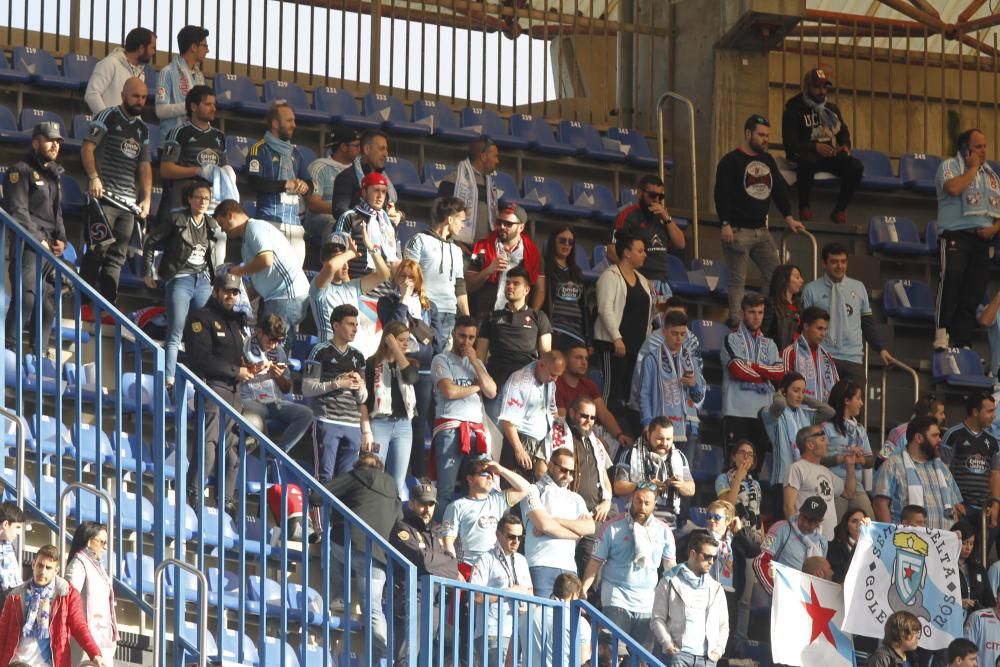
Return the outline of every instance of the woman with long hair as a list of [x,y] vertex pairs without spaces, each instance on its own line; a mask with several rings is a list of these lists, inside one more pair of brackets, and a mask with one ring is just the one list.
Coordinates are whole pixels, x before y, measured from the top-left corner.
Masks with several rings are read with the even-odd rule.
[[793,342],[798,326],[799,315],[801,310],[801,291],[805,281],[798,266],[789,263],[780,265],[773,272],[767,298],[765,300],[765,309],[762,330],[764,335],[774,340],[780,352]]
[[418,377],[418,367],[406,356],[411,334],[410,329],[401,321],[395,320],[383,326],[381,342],[375,353],[368,361],[365,370],[368,395],[367,405],[373,434],[374,451],[396,483],[400,499],[405,501],[408,497],[406,482],[412,444],[412,430],[411,423],[416,410],[416,398],[413,386]]
[[962,543],[959,558],[959,568],[962,606],[965,611],[966,617],[976,610],[994,606],[996,601],[989,582],[986,569],[979,561],[978,554],[975,548],[976,538],[976,530],[972,523],[966,519],[962,519],[951,526],[950,530],[958,535]]
[[587,292],[582,273],[575,260],[576,234],[572,227],[566,225],[551,232],[546,243],[544,256],[546,283],[546,294],[542,309],[549,318],[553,332],[552,348],[564,351],[574,344],[582,344],[589,348],[592,340],[592,322]]
[[425,443],[430,419],[433,394],[433,381],[430,373],[431,363],[434,357],[444,350],[445,343],[451,332],[441,330],[441,319],[437,307],[426,295],[423,273],[418,262],[411,259],[404,259],[395,266],[391,275],[391,280],[396,289],[393,293],[379,298],[376,311],[384,328],[389,322],[402,322],[410,331],[410,340],[407,352],[416,362],[419,376],[413,386],[416,400],[415,412],[411,422],[412,438],[409,466],[415,477],[424,477],[426,464]]
[[834,539],[829,542],[827,558],[833,571],[833,581],[843,584],[848,569],[851,563],[860,534],[861,525],[870,517],[861,509],[854,509],[844,513],[834,530]]
[[[101,561],[108,549],[108,532],[105,526],[97,522],[82,521],[75,532],[68,556],[65,577],[80,594],[86,614],[91,635],[100,648],[104,664],[110,667],[117,648],[119,635],[115,613],[115,598],[112,579]],[[71,646],[74,665],[87,657],[74,641]]]
[[833,417],[823,425],[829,442],[828,456],[820,462],[843,480],[846,478],[845,458],[848,453],[853,453],[856,461],[856,490],[853,498],[849,501],[841,496],[836,496],[837,515],[842,516],[849,507],[863,509],[867,516],[874,516],[872,505],[863,485],[863,468],[870,469],[874,467],[874,456],[865,427],[856,420],[861,415],[863,404],[862,388],[850,380],[842,379],[836,383],[830,392],[829,403],[834,412]]
[[[832,417],[835,412],[826,404],[807,397],[805,379],[801,374],[794,372],[787,372],[779,384],[771,406],[760,415],[772,444],[772,456],[769,481],[780,489],[792,464],[801,457],[796,444],[796,435],[800,429],[820,423]],[[782,506],[779,502],[774,508],[779,511]]]

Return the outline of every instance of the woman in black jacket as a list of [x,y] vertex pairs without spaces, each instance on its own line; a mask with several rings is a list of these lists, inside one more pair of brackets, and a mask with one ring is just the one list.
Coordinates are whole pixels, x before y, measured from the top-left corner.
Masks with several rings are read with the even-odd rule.
[[855,509],[845,513],[835,528],[833,540],[829,542],[827,557],[833,571],[833,580],[838,583],[843,583],[852,560],[860,533],[860,528],[865,519],[869,517],[862,509]]
[[986,569],[979,563],[975,549],[975,529],[972,523],[964,519],[952,525],[951,530],[959,535],[962,541],[962,545],[959,557],[959,569],[962,605],[966,613],[966,617],[976,610],[993,606],[995,602],[995,597],[991,591]]
[[589,349],[592,345],[592,321],[588,296],[582,273],[575,261],[575,233],[571,226],[565,226],[550,233],[545,248],[544,266],[546,291],[543,309],[550,321],[553,332],[552,349],[565,350],[572,344],[585,344]]
[[801,304],[801,291],[805,281],[800,270],[795,264],[784,264],[777,267],[773,273],[768,295],[765,301],[765,311],[761,329],[764,335],[774,340],[780,352],[792,342],[798,327]]
[[144,278],[147,288],[156,289],[157,285],[154,275],[154,257],[157,250],[163,250],[158,269],[159,277],[164,283],[167,330],[165,345],[165,363],[166,383],[168,388],[173,386],[178,352],[184,325],[190,310],[203,308],[211,295],[213,278],[215,274],[217,242],[224,258],[225,236],[212,216],[206,214],[212,195],[210,183],[197,178],[184,188],[185,208],[172,211],[165,220],[147,235],[143,246]]

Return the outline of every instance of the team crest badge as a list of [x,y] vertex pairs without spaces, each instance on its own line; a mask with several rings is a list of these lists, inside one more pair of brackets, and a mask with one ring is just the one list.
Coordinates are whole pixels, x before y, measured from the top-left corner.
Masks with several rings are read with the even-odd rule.
[[201,322],[196,321],[192,323],[191,328],[194,333],[201,333],[203,329]]
[[906,532],[897,532],[893,540],[896,551],[892,569],[892,587],[888,592],[888,602],[893,611],[908,611],[929,621],[932,616],[923,604],[923,590],[927,576],[925,561],[929,550],[928,543],[914,533]]

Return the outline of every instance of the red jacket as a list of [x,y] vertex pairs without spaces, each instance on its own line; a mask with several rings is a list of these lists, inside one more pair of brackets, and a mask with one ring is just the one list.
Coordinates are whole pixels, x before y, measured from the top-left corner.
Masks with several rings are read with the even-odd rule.
[[[50,617],[50,639],[52,654],[52,667],[73,667],[70,652],[70,635],[91,658],[101,655],[101,651],[93,639],[89,630],[80,595],[66,580],[57,576],[55,580],[55,590]],[[24,595],[31,582],[26,582],[13,589],[7,597],[0,618],[0,667],[7,667],[13,658],[21,638],[24,622]]]
[[[535,284],[542,271],[542,263],[539,251],[528,235],[522,232],[521,241],[524,247],[522,264],[528,273],[531,285]],[[478,240],[474,245],[472,253],[473,259],[481,255],[481,269],[489,266],[497,256],[497,243],[498,235],[497,231],[493,231],[484,239]],[[497,272],[488,277],[488,283],[497,283],[499,276]]]

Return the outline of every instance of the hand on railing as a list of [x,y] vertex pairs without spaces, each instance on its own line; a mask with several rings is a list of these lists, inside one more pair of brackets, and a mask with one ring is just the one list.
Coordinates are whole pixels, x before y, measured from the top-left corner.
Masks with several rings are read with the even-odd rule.
[[805,225],[800,221],[790,215],[785,218],[786,224],[789,230],[797,234],[801,233],[805,231]]
[[887,349],[882,349],[879,353],[881,359],[886,366],[892,366],[897,364],[897,361],[891,354]]

